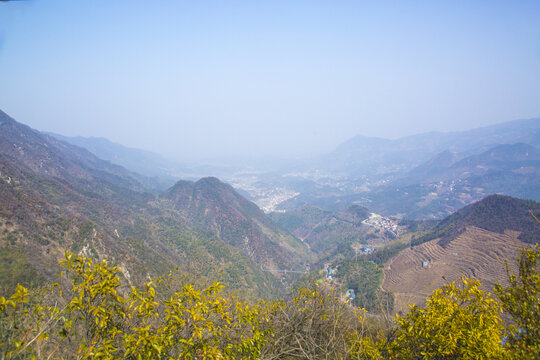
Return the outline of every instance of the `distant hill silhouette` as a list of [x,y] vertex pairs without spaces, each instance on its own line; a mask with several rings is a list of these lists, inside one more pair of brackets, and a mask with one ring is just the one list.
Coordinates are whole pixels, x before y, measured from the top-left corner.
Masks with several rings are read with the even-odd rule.
[[[150,151],[127,147],[101,137],[69,137],[58,134],[50,133],[46,134],[64,142],[84,148],[99,158],[121,166],[129,170],[152,178],[155,182],[154,186],[158,191],[162,191],[173,185],[179,178],[182,165],[176,163]],[[175,173],[179,173],[174,176]]]
[[275,209],[290,211],[306,206],[317,206],[325,210],[338,211],[354,204],[366,206],[376,213],[408,219],[441,219],[466,205],[492,194],[501,194],[540,201],[540,163],[538,156],[540,141],[540,117],[509,122],[458,132],[432,132],[414,135],[391,140],[356,136],[337,147],[333,152],[317,157],[300,165],[287,173],[313,182],[308,186],[292,186],[282,183],[300,194],[280,203]]
[[470,130],[455,132],[429,132],[400,138],[393,140],[367,137],[358,135],[350,139],[339,146],[332,152],[327,155],[321,156],[315,166],[321,169],[325,169],[344,174],[353,175],[370,174],[374,172],[383,173],[391,173],[408,171],[428,160],[436,154],[445,151],[456,153],[472,154],[481,152],[500,144],[508,144],[523,143],[535,146],[540,146],[540,118],[517,120]]

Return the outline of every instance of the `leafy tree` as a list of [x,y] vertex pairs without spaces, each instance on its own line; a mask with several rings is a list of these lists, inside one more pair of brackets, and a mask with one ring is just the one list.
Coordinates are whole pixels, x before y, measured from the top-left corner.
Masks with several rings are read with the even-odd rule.
[[56,302],[53,306],[44,305],[49,302],[48,296],[58,284],[54,284],[43,291],[31,292],[19,284],[10,298],[0,297],[0,359],[25,359],[46,358],[48,354],[54,354],[59,347],[59,343],[49,337],[51,328],[56,328],[61,319],[61,311]]
[[[265,303],[252,305],[221,297],[219,293],[223,287],[219,282],[200,290],[191,284],[183,284],[178,291],[171,276],[147,282],[142,288],[121,289],[120,269],[108,264],[106,260],[96,263],[90,259],[66,253],[65,265],[71,278],[71,286],[60,291],[59,301],[48,307],[42,305],[39,298],[30,299],[28,291],[20,285],[10,298],[0,297],[0,359],[52,358],[103,359],[258,359],[270,329]],[[176,288],[171,292],[165,291],[168,286]],[[48,294],[52,294],[53,290],[49,289]]]
[[398,326],[388,347],[388,356],[392,358],[407,359],[496,359],[504,356],[504,350],[501,344],[501,336],[502,332],[500,304],[488,294],[479,289],[480,282],[473,279],[462,278],[461,285],[450,283],[434,291],[427,301],[425,308],[419,308],[413,304],[407,316],[395,318]]
[[540,249],[537,243],[536,248],[527,250],[523,249],[519,261],[519,272],[517,276],[510,272],[507,264],[508,280],[510,286],[504,287],[496,283],[495,291],[502,303],[504,311],[512,317],[513,323],[507,327],[507,345],[514,356],[518,359],[536,359],[540,358],[540,275],[538,269],[540,265]]

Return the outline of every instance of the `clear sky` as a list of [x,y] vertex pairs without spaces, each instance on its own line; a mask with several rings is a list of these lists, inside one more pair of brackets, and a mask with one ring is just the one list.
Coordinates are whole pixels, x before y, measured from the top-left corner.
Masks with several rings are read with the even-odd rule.
[[235,155],[254,156],[267,155],[296,157],[325,152],[356,134],[392,138],[423,132],[461,130],[516,119],[540,116],[540,1],[379,1],[255,0],[251,1],[159,0],[38,0],[30,1],[0,2],[0,108],[19,121],[38,129],[73,136],[102,136],[128,146],[148,149],[181,159]]

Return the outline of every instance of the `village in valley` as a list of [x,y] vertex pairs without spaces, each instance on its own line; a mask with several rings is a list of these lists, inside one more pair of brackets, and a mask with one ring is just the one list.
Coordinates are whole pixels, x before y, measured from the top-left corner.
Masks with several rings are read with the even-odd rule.
[[389,218],[373,213],[371,213],[369,218],[362,221],[363,224],[370,226],[381,231],[387,231],[394,235],[394,236],[398,236],[398,232],[399,228],[397,222]]

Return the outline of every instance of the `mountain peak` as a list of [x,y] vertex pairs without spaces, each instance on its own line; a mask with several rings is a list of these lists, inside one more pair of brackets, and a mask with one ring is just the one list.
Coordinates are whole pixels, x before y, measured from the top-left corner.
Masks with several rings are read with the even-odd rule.
[[[288,268],[298,266],[298,259],[306,258],[308,252],[304,245],[292,236],[282,231],[253,203],[244,198],[231,186],[214,177],[204,177],[195,182],[189,181],[180,181],[161,195],[161,198],[171,201],[175,209],[185,218],[201,227],[226,243],[239,248],[255,262],[265,267],[278,268]],[[283,251],[288,248],[291,252]]]
[[203,177],[195,182],[196,187],[197,186],[213,186],[228,187],[229,185],[227,184],[222,182],[222,181],[215,177]]

